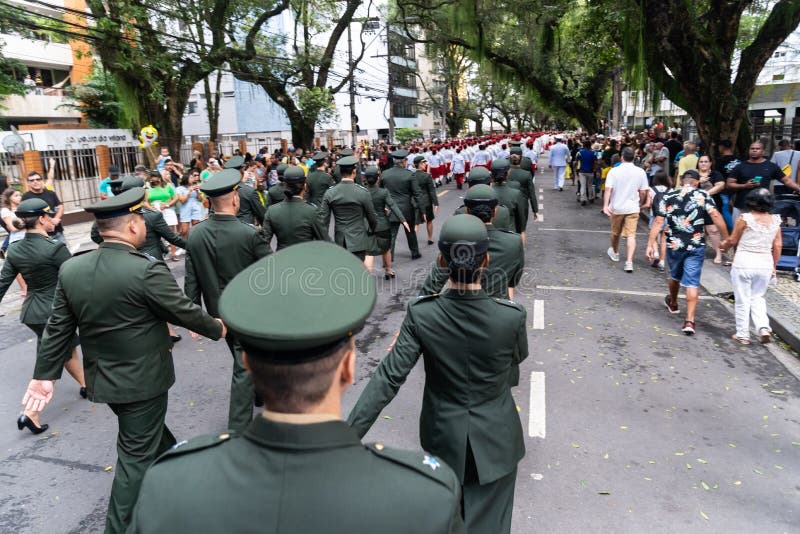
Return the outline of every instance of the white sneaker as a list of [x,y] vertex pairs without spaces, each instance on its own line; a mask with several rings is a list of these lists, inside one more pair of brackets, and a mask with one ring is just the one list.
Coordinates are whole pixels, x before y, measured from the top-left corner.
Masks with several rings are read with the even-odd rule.
[[659,259],[660,257],[659,251],[657,250],[655,250],[653,256],[654,259]]
[[624,271],[629,273],[633,272],[633,262],[625,262],[624,269]]
[[607,254],[610,259],[615,262],[619,262],[619,254],[614,252],[613,248],[609,247],[607,250]]

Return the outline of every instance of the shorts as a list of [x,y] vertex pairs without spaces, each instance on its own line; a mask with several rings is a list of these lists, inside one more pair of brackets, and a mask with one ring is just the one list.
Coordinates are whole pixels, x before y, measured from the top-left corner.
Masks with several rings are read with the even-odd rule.
[[193,221],[198,221],[202,220],[203,214],[203,210],[202,205],[198,202],[191,203],[187,203],[183,205],[180,211],[180,223],[187,223]]
[[611,215],[611,231],[612,235],[620,235],[623,237],[631,237],[635,236],[639,218],[639,213],[633,213],[631,214],[615,214]]
[[170,226],[177,226],[178,222],[178,219],[174,208],[165,208],[162,210],[162,214],[167,225]]
[[701,272],[705,257],[705,246],[701,246],[691,250],[677,250],[667,249],[667,258],[670,270],[670,279],[679,281],[681,286],[691,288],[697,288],[699,285]]

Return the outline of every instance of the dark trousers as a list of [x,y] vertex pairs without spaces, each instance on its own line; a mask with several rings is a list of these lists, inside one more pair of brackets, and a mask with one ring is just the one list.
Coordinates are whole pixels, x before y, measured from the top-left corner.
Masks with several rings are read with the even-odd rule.
[[120,534],[124,533],[130,521],[132,512],[137,500],[144,473],[157,457],[174,445],[176,440],[165,424],[165,418],[169,395],[165,392],[155,398],[143,401],[108,405],[118,418],[117,459],[105,527],[105,534]]
[[[406,230],[403,226],[410,251],[412,256],[416,256],[420,255],[417,237],[413,224],[414,218],[408,219],[411,231]],[[392,260],[394,260],[395,244],[399,229],[401,227],[401,223],[397,222],[392,222],[390,227],[391,235],[391,252]]]
[[252,377],[244,366],[242,356],[243,350],[240,344],[232,335],[228,334],[225,339],[233,358],[233,365],[230,394],[228,428],[238,432],[243,431],[251,424],[253,416],[253,405],[255,392]]
[[468,441],[468,448],[464,479],[462,486],[462,513],[468,534],[510,534],[511,526],[515,485],[517,469],[497,480],[484,484],[479,484],[474,456]]

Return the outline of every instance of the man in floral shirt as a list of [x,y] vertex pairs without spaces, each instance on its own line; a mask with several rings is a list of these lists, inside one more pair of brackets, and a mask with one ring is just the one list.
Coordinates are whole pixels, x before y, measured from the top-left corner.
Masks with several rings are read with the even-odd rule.
[[705,255],[705,244],[704,233],[706,221],[710,220],[719,230],[725,240],[728,234],[726,225],[713,200],[706,192],[697,188],[699,181],[699,172],[694,169],[687,169],[681,177],[681,188],[664,194],[657,206],[654,206],[655,219],[652,224],[647,247],[647,261],[653,261],[657,248],[656,238],[666,219],[667,257],[670,269],[669,292],[664,301],[669,312],[673,314],[679,313],[677,297],[681,285],[686,289],[686,317],[682,330],[688,336],[695,333],[695,311],[698,298],[698,288]]

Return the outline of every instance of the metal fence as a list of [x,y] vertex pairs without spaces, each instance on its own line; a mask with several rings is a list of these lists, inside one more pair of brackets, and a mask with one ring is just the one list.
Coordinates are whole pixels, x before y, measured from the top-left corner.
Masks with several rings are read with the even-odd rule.
[[120,169],[121,174],[133,174],[134,170],[137,165],[145,165],[144,156],[142,150],[136,146],[113,146],[109,148],[110,152],[111,165],[117,165]]
[[6,177],[9,184],[18,184],[20,181],[20,163],[23,157],[14,155],[7,152],[0,152],[0,174]]
[[55,190],[64,205],[67,212],[79,209],[98,200],[99,196],[98,186],[101,179],[99,175],[99,168],[96,151],[92,148],[83,148],[79,149],[49,150],[40,152],[42,164],[48,177],[53,176]]

